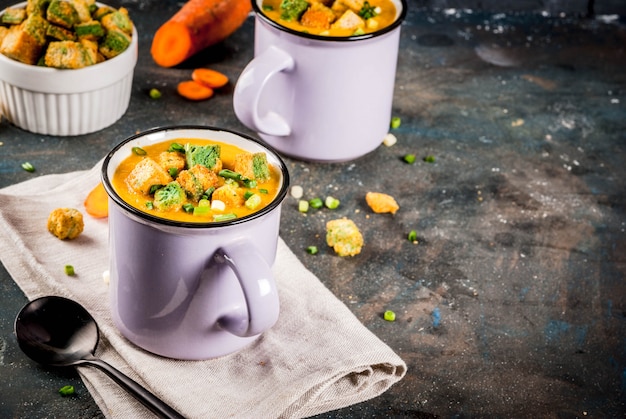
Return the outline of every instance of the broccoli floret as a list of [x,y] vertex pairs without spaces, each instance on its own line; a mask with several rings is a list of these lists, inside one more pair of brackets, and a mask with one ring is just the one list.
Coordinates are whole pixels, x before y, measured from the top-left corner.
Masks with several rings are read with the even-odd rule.
[[157,190],[154,195],[154,200],[153,204],[155,208],[161,211],[180,209],[185,201],[186,196],[185,192],[178,182],[174,181],[169,183],[165,186]]
[[188,168],[191,168],[198,164],[199,164],[213,170],[218,164],[221,151],[220,145],[216,144],[201,146],[188,143],[185,146],[185,155]]
[[281,19],[288,21],[294,21],[299,20],[300,16],[306,11],[309,6],[308,0],[282,0],[280,5],[281,15]]

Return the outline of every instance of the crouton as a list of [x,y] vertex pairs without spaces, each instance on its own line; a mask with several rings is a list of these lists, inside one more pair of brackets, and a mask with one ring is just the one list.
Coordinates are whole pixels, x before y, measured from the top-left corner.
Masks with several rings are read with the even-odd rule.
[[114,7],[104,5],[97,8],[93,13],[92,17],[96,20],[100,21],[104,16],[115,11]]
[[99,51],[102,55],[108,59],[111,59],[125,51],[131,43],[131,37],[125,33],[121,31],[117,30],[109,30],[104,37],[99,47]]
[[59,26],[69,29],[73,28],[74,25],[80,22],[80,18],[74,6],[69,1],[63,0],[51,0],[51,1],[46,11],[46,19],[50,22]]
[[368,192],[365,198],[368,205],[375,213],[388,213],[395,214],[399,208],[399,206],[396,201],[392,196],[383,193],[373,192]]
[[89,5],[86,0],[69,0],[76,11],[80,23],[84,23],[91,20],[91,13]]
[[26,11],[27,15],[38,15],[44,17],[46,13],[46,9],[47,9],[51,0],[27,0]]
[[47,25],[46,35],[49,37],[59,41],[75,41],[76,37],[75,33],[68,29],[52,24]]
[[108,31],[121,31],[127,35],[131,36],[133,31],[133,25],[131,20],[126,9],[123,7],[106,14],[101,18],[101,22],[104,28]]
[[11,27],[2,39],[2,43],[0,45],[0,53],[1,53],[10,58],[26,64],[36,64],[44,47],[32,35],[23,29],[22,25]]
[[158,163],[166,170],[174,168],[178,171],[184,170],[186,162],[184,155],[178,152],[165,151],[159,154],[157,158]]
[[346,7],[353,10],[353,11],[357,13],[363,8],[364,4],[364,0],[338,0],[334,3],[340,3],[344,5]]
[[270,176],[270,170],[266,154],[263,152],[253,153],[248,152],[244,153],[241,153],[235,156],[234,171],[246,178],[263,182],[269,180]]
[[243,189],[233,184],[225,184],[214,191],[212,195],[212,200],[216,200],[221,201],[225,203],[226,207],[239,207],[243,206],[245,202],[244,198]]
[[328,246],[333,247],[334,251],[340,256],[354,256],[360,253],[364,242],[361,233],[355,223],[352,220],[345,218],[328,221],[326,225],[326,239]]
[[50,213],[47,222],[47,230],[58,238],[62,240],[68,239],[69,240],[76,238],[81,234],[84,228],[84,223],[82,213],[76,209],[70,208],[57,208]]
[[172,181],[172,179],[168,172],[154,160],[148,157],[143,159],[134,167],[125,180],[127,185],[134,191],[145,194],[149,194],[151,187],[165,185]]
[[333,28],[352,30],[362,29],[365,25],[365,21],[360,17],[353,11],[349,9],[344,12],[339,19],[338,19],[330,26]]
[[334,12],[323,4],[315,1],[304,13],[301,17],[300,22],[303,26],[322,29],[329,29],[336,18]]
[[198,164],[200,164],[212,170],[217,173],[222,169],[222,163],[220,158],[221,152],[221,148],[219,144],[212,144],[204,146],[194,145],[190,143],[186,143],[184,147],[187,167],[192,167]]
[[186,194],[178,182],[172,181],[165,186],[157,190],[154,195],[154,199],[153,203],[155,208],[160,211],[180,210],[185,202]]
[[44,62],[46,66],[61,69],[76,69],[85,67],[94,64],[96,59],[96,52],[90,48],[86,47],[84,43],[73,41],[55,41],[50,43],[45,53]]
[[219,184],[219,178],[215,173],[204,166],[198,164],[190,169],[181,171],[178,175],[176,179],[181,186],[192,200],[198,201],[208,189],[217,187]]
[[93,20],[88,21],[79,23],[74,28],[76,35],[79,39],[86,39],[94,41],[97,41],[105,35],[105,29],[99,21]]
[[4,38],[7,34],[9,31],[8,27],[0,26],[0,45],[1,45]]
[[26,10],[23,8],[11,8],[11,7],[4,10],[4,13],[0,17],[0,23],[10,25],[16,25],[22,23],[26,18]]

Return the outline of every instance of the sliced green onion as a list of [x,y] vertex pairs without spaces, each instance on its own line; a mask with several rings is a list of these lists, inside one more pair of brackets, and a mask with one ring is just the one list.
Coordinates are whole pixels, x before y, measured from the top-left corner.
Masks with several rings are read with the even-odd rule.
[[408,154],[403,157],[403,159],[404,161],[409,164],[413,164],[415,162],[416,158],[417,157],[413,154]]
[[168,171],[171,177],[175,178],[178,174],[179,171],[178,170],[176,167],[171,167],[173,168],[169,168]]
[[327,196],[325,200],[325,206],[330,209],[335,209],[339,207],[340,201],[337,199],[331,196]]
[[164,186],[159,184],[160,185],[152,185],[149,189],[149,194],[152,195],[158,190],[162,188]]
[[132,147],[132,152],[137,155],[142,156],[146,155],[147,153],[145,150],[140,147],[136,146],[134,147]]
[[151,210],[155,208],[154,207],[153,201],[146,201],[145,204],[146,208]]
[[182,205],[183,210],[187,213],[193,213],[194,209],[194,207],[193,205],[189,203],[186,203]]
[[245,191],[244,194],[244,200],[248,200],[250,197],[254,195],[254,193],[250,191]]
[[59,393],[63,396],[69,396],[75,394],[75,388],[71,385],[67,385],[65,386],[64,386],[59,389]]
[[260,188],[259,190],[258,188],[258,192],[264,194],[268,194],[269,192],[268,190],[264,188]]
[[31,173],[35,171],[35,167],[29,162],[25,162],[21,164],[21,167],[26,171]]
[[390,310],[388,310],[384,312],[384,320],[391,322],[395,321],[396,317],[396,313]]
[[180,152],[184,153],[185,151],[184,146],[179,143],[171,143],[168,149],[169,152]]
[[227,179],[231,179],[239,181],[243,180],[243,176],[241,174],[228,169],[223,169],[219,171],[218,175]]
[[416,242],[417,240],[417,232],[415,230],[411,230],[408,234],[407,239],[412,242]]
[[314,245],[312,246],[308,246],[306,249],[307,253],[314,255],[318,253],[318,249],[316,245],[315,247]]
[[432,155],[428,155],[423,158],[424,161],[428,163],[434,163],[435,161],[435,157]]
[[65,267],[64,267],[66,275],[70,276],[74,276],[75,275],[75,271],[73,266],[71,265],[65,265]]
[[305,200],[300,200],[298,203],[298,208],[299,212],[304,213],[308,212],[309,206],[309,202]]
[[225,214],[218,214],[214,215],[214,221],[225,221],[237,218],[237,215],[233,213],[229,213]]
[[397,129],[401,124],[401,119],[398,117],[392,117],[390,125],[392,129]]
[[210,206],[202,205],[203,206],[199,205],[193,208],[193,215],[195,216],[208,215],[211,211],[211,210]]
[[252,194],[245,202],[245,207],[251,210],[258,208],[262,201],[260,196],[256,194]]
[[309,203],[312,208],[317,209],[321,208],[324,204],[322,200],[319,198],[314,198],[310,200],[309,199]]
[[155,99],[157,99],[161,98],[162,94],[161,94],[160,90],[159,90],[155,88],[151,88],[153,89],[150,89],[149,94],[150,98]]

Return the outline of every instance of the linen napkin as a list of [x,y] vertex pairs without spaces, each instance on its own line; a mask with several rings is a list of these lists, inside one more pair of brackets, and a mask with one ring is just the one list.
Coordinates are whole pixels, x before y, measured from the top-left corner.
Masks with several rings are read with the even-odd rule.
[[[355,404],[380,395],[406,374],[406,363],[370,331],[302,264],[280,238],[274,268],[281,308],[278,323],[247,347],[237,353],[206,361],[184,361],[165,358],[148,353],[129,342],[117,331],[110,318],[108,304],[108,288],[102,273],[108,269],[108,220],[92,218],[84,212],[83,202],[88,193],[100,180],[101,162],[90,170],[35,178],[0,190],[0,260],[29,299],[47,295],[59,295],[78,301],[94,316],[102,333],[96,355],[137,381],[188,418],[293,418],[311,416]],[[154,415],[98,370],[85,365],[77,368],[85,384],[107,418],[146,418]],[[73,207],[84,213],[84,232],[75,240],[61,241],[47,231],[46,223],[49,213],[57,207]],[[66,276],[64,265],[74,265],[76,276]]]

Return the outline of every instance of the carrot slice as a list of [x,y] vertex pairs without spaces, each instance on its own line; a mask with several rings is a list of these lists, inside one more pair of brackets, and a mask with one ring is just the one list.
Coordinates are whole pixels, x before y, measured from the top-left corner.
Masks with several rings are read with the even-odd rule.
[[227,84],[229,80],[226,75],[218,71],[206,68],[198,68],[192,71],[192,79],[198,83],[202,84],[213,89],[221,88]]
[[108,216],[108,196],[106,192],[102,183],[100,182],[88,195],[84,203],[85,208],[87,213],[92,216],[96,218],[104,218]]
[[187,80],[180,82],[177,86],[177,92],[182,96],[187,99],[196,101],[205,100],[213,96],[214,92],[212,88],[208,87],[193,80]]
[[196,53],[210,46],[221,42],[237,30],[246,20],[251,10],[251,0],[188,0],[182,8],[158,29],[154,35],[151,47],[151,55],[157,64],[164,67],[171,67],[179,64]]

